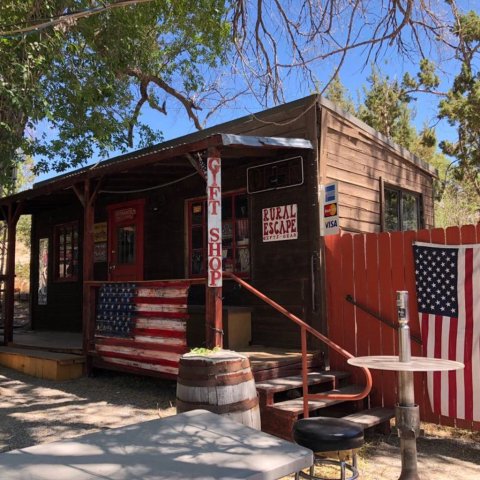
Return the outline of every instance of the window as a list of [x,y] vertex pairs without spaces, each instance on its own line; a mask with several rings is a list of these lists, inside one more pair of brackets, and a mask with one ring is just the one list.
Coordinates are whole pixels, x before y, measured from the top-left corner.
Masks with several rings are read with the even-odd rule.
[[421,195],[416,193],[388,186],[384,188],[384,224],[383,226],[385,231],[395,231],[416,230],[423,227],[423,217]]
[[65,281],[72,280],[76,280],[78,277],[78,267],[79,269],[78,258],[79,249],[78,240],[78,223],[75,222],[55,226],[54,234],[55,256],[55,275],[54,273],[55,280]]
[[[242,193],[230,193],[222,196],[222,253],[223,271],[232,272],[241,276],[248,276],[250,272],[249,222],[247,196]],[[207,248],[207,223],[206,198],[187,201],[188,213],[188,227],[189,237],[188,248],[189,276],[206,276]]]

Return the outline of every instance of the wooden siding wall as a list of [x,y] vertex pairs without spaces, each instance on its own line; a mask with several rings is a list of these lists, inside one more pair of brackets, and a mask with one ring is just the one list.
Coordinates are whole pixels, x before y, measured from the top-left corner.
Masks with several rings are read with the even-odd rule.
[[[82,328],[82,263],[83,211],[78,200],[72,194],[72,204],[68,207],[59,208],[37,214],[32,217],[32,257],[33,261],[31,271],[32,313],[32,328],[42,330],[51,330],[80,332]],[[54,276],[54,227],[59,224],[66,223],[78,220],[79,230],[79,269],[77,281],[55,281]],[[38,265],[39,238],[49,238],[47,297],[47,305],[38,305],[38,280],[39,276]]]
[[386,183],[422,194],[423,202],[425,228],[432,228],[434,224],[433,178],[405,159],[379,140],[346,119],[333,112],[328,112],[326,126],[326,175],[329,180],[339,181],[339,201],[340,224],[343,229],[355,232],[381,232],[381,211],[380,178]]
[[[414,264],[412,243],[416,241],[455,245],[480,243],[480,225],[475,226],[451,227],[452,228],[375,234],[345,234],[326,237],[326,249],[328,324],[328,337],[356,356],[373,355],[398,355],[398,336],[396,331],[347,301],[345,296],[350,295],[359,303],[392,323],[397,324],[396,290],[409,290],[409,312],[411,335],[421,337],[416,301]],[[436,415],[432,412],[427,394],[426,373],[414,373],[415,399],[419,405],[422,420],[444,425],[480,430],[480,423]],[[394,406],[397,398],[397,383],[395,372],[372,370],[373,388],[371,395],[372,406]],[[330,364],[332,369],[349,368],[358,384],[365,381],[358,369],[351,367],[336,352],[330,352]],[[421,345],[411,341],[412,355],[423,356]]]
[[[317,120],[317,97],[311,96],[295,103],[287,108],[280,107],[266,115],[253,116],[243,123],[221,131],[247,135],[295,138],[306,138],[314,144],[315,151],[303,153],[305,181],[304,185],[276,191],[258,193],[250,195],[251,241],[251,259],[252,277],[250,281],[255,287],[319,330],[323,329],[320,309],[312,304],[312,257],[318,258],[319,239],[317,177],[318,177],[317,150],[319,126]],[[252,338],[254,344],[298,348],[300,344],[300,333],[298,328],[289,320],[262,302],[252,299],[256,306],[252,314]],[[298,204],[299,228],[298,239],[293,240],[263,243],[262,238],[262,208],[292,204]],[[315,263],[315,284],[320,285],[318,263]],[[258,163],[268,163],[268,159]]]

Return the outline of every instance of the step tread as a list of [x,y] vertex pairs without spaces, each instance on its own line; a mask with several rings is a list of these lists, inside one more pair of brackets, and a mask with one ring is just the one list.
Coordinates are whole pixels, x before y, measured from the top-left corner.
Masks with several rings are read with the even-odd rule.
[[56,361],[61,364],[84,363],[85,361],[85,357],[80,355],[54,352],[50,352],[43,350],[39,350],[22,348],[4,347],[0,347],[0,355],[5,354],[15,355]]
[[380,424],[388,421],[395,417],[395,411],[393,408],[383,407],[376,407],[358,412],[343,417],[343,419],[348,420],[363,426],[365,428],[369,428]]
[[[302,375],[293,375],[291,376],[281,377],[263,381],[256,383],[257,390],[262,390],[276,393],[277,392],[286,391],[302,387]],[[323,372],[308,372],[308,384],[310,386],[347,378],[351,375],[347,372],[333,371],[327,371]]]
[[[270,409],[274,409],[296,414],[301,414],[303,411],[303,397],[299,397],[299,398],[276,403],[265,408]],[[312,411],[333,405],[344,402],[346,400],[332,399],[309,400],[309,411]],[[359,393],[363,390],[363,386],[352,385],[322,392],[322,394],[336,393],[339,394],[355,394]]]

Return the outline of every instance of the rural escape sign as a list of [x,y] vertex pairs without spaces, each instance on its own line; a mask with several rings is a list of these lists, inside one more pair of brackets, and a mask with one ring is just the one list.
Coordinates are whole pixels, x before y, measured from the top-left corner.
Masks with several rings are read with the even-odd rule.
[[323,236],[339,233],[338,197],[338,186],[337,182],[333,182],[324,185],[320,185],[319,194],[320,218],[320,235]]
[[298,219],[297,204],[291,204],[287,205],[266,208],[262,210],[263,242],[280,241],[298,239]]
[[208,231],[207,239],[208,243],[208,287],[222,287],[222,245],[221,222],[221,162],[220,158],[212,157],[207,158],[207,199]]

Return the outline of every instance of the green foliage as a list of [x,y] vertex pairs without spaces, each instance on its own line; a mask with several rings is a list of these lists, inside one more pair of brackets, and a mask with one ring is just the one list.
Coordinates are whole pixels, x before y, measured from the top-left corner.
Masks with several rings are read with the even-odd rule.
[[324,97],[336,104],[340,108],[349,113],[355,115],[355,107],[354,103],[345,87],[338,76],[335,76],[330,83],[326,91]]
[[387,76],[383,76],[376,67],[372,67],[372,72],[368,80],[369,86],[364,88],[365,99],[364,104],[359,106],[358,113],[359,118],[378,131],[391,138],[396,142],[405,147],[410,149],[415,142],[416,132],[412,124],[412,112],[409,107],[409,103],[412,99],[407,90],[413,85],[413,81],[409,76],[405,84],[396,80],[392,80]]
[[[165,104],[160,100],[168,94],[185,104],[193,115],[195,108],[194,98],[204,87],[204,68],[213,68],[224,62],[229,26],[225,19],[226,9],[224,0],[158,0],[128,7],[112,9],[58,28],[49,28],[38,33],[0,38],[0,169],[6,177],[10,164],[18,162],[17,152],[42,158],[36,166],[37,171],[45,171],[52,167],[58,171],[82,164],[96,153],[102,156],[113,150],[124,152],[129,149],[148,145],[161,139],[161,133],[141,121],[141,109],[146,103],[165,114]],[[23,26],[25,22],[93,7],[90,0],[17,0],[0,3],[0,30]],[[50,131],[39,135],[38,128],[40,121],[47,121]]]
[[22,215],[19,220],[17,224],[17,240],[24,245],[29,248],[31,247],[31,215]]
[[458,18],[457,24],[453,31],[458,40],[461,65],[460,71],[446,97],[440,103],[439,117],[448,120],[449,124],[455,127],[457,131],[457,141],[445,141],[440,144],[444,153],[455,158],[457,162],[455,173],[457,178],[466,182],[480,195],[480,72],[479,68],[480,34],[480,16],[474,12],[469,13]]

